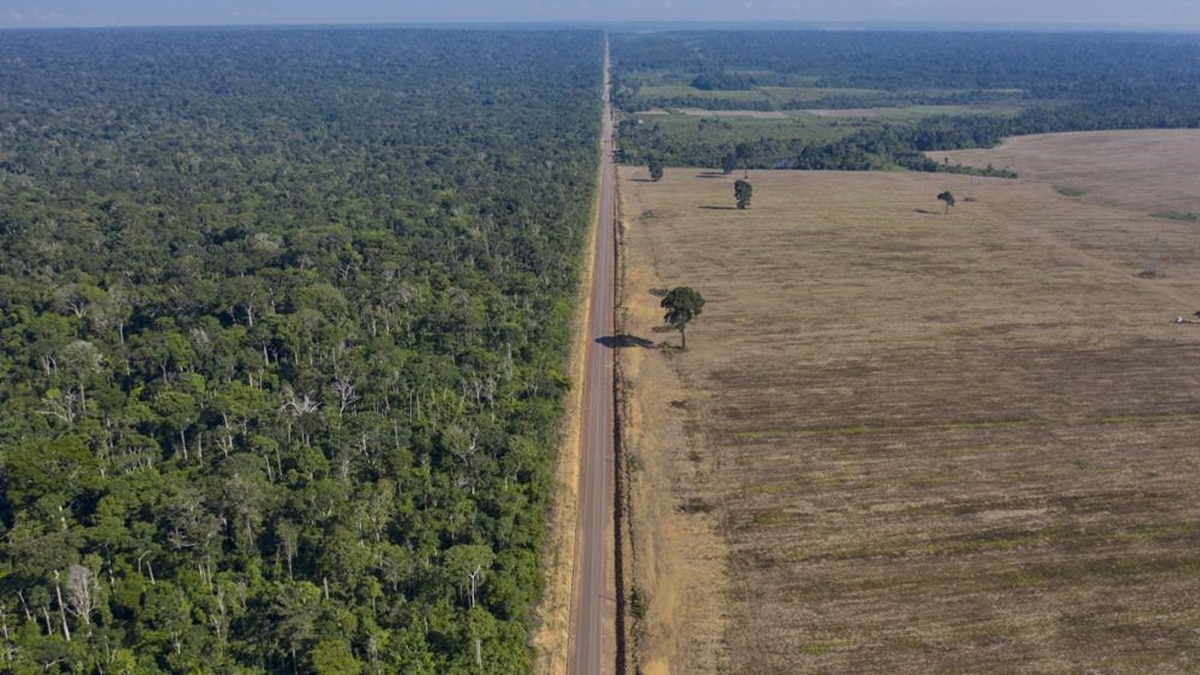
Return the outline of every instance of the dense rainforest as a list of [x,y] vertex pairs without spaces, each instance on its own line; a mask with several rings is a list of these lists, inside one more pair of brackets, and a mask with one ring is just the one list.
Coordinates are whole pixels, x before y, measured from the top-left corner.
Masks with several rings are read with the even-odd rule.
[[[1200,127],[1200,37],[1193,35],[1115,34],[758,31],[754,32],[697,32],[629,33],[614,35],[615,100],[629,114],[620,128],[624,158],[635,163],[652,154],[669,164],[719,167],[723,164],[764,168],[865,169],[900,167],[929,171],[954,170],[923,155],[926,151],[990,146],[1009,135],[1107,129]],[[726,138],[709,140],[692,127],[679,134],[655,118],[631,114],[655,108],[796,112],[816,109],[852,111],[879,118],[855,123],[833,120],[819,133],[794,133],[776,125],[732,143]],[[919,107],[925,112],[890,121],[888,112]]]
[[597,31],[300,29],[7,31],[0,40],[0,622],[0,671],[17,673],[516,673],[530,670],[529,610],[540,589],[539,558],[562,395],[568,384],[562,368],[598,156],[602,37]]

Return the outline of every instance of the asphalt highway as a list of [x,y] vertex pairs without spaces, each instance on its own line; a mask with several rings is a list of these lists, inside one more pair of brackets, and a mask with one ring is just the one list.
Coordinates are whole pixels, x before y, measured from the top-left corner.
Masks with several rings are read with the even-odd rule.
[[613,582],[613,421],[613,351],[596,340],[614,335],[615,267],[615,170],[613,162],[613,116],[610,98],[611,86],[608,47],[606,38],[604,66],[602,150],[598,218],[594,228],[594,253],[590,310],[586,330],[589,336],[583,383],[583,404],[576,540],[576,554],[571,609],[571,643],[568,665],[569,675],[597,675],[615,671],[615,608]]

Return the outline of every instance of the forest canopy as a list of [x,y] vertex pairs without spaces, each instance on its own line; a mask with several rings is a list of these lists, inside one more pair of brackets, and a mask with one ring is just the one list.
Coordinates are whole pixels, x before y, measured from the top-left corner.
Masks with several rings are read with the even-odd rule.
[[[667,164],[718,167],[730,163],[760,168],[835,169],[861,170],[900,167],[929,171],[961,170],[926,157],[926,151],[992,146],[1005,136],[1083,130],[1151,128],[1194,128],[1200,125],[1200,37],[1193,35],[1076,33],[799,31],[763,31],[626,32],[614,36],[615,100],[628,114],[620,128],[622,154],[630,159],[655,154]],[[734,120],[720,111],[773,112],[777,118]],[[637,115],[644,111],[689,109],[690,115]]]
[[521,672],[529,669],[528,612],[540,589],[538,559],[565,378],[562,371],[584,234],[592,202],[599,132],[602,37],[598,32],[341,29],[172,30],[6,31],[0,49],[0,382],[0,612],[3,670],[16,673],[295,672]]

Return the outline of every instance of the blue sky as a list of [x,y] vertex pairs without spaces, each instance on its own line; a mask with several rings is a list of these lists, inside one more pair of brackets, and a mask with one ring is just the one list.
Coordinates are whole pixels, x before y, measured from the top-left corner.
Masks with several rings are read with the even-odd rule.
[[0,0],[0,28],[35,26],[367,23],[585,21],[738,21],[871,22],[977,22],[1040,25],[1085,25],[1138,28],[1188,28],[1200,31],[1200,0],[921,0],[339,0]]

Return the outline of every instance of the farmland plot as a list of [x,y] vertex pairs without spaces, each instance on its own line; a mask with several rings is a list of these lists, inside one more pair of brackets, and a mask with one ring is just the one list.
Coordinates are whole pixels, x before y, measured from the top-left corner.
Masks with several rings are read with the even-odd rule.
[[[1194,224],[1060,194],[1048,179],[1011,181],[945,175],[751,172],[755,200],[750,211],[733,210],[733,177],[670,167],[661,183],[642,182],[644,168],[628,168],[623,175],[625,332],[655,343],[622,349],[628,392],[630,471],[634,504],[635,582],[644,619],[637,635],[646,673],[748,673],[1193,672],[1200,667],[1200,555],[1200,463],[1195,440],[1200,430],[1200,325],[1172,323],[1200,300],[1200,242]],[[709,301],[688,332],[688,351],[679,352],[677,334],[654,331],[662,315],[652,289],[695,286]],[[947,188],[959,198],[948,215],[934,196]]]

